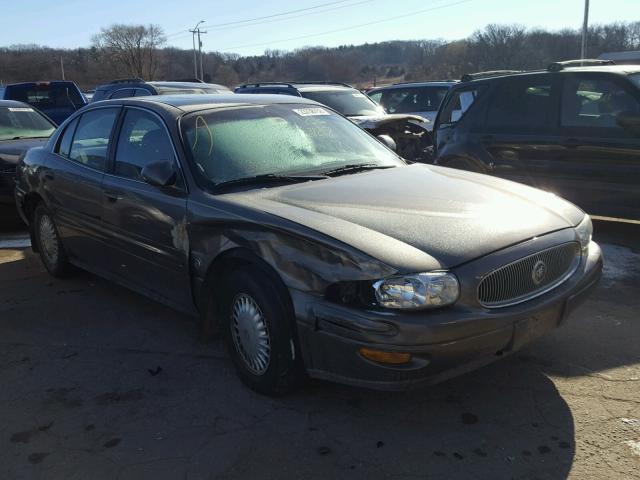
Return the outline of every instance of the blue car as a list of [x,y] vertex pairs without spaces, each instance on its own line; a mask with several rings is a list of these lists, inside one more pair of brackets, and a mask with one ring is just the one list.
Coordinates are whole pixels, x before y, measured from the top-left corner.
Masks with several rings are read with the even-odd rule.
[[46,115],[57,124],[61,123],[68,117],[77,110],[85,106],[87,101],[76,84],[71,81],[53,81],[49,82],[27,82],[7,85],[0,89],[0,99],[20,101],[29,104]]

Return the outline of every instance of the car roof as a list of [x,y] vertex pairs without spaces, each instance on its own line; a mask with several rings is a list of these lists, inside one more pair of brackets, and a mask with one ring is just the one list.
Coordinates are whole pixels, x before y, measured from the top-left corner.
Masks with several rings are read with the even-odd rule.
[[74,81],[60,80],[56,80],[52,81],[42,81],[28,82],[24,82],[9,84],[3,86],[4,88],[8,87],[23,86],[35,86],[58,85],[71,85],[71,84],[75,85]]
[[300,97],[267,94],[242,95],[230,93],[232,94],[174,95],[163,95],[125,98],[114,100],[104,100],[90,104],[94,106],[113,104],[149,107],[154,107],[161,110],[178,110],[185,113],[207,109],[252,105],[293,104],[304,104],[319,105],[319,103]]
[[388,85],[377,87],[370,89],[367,93],[378,91],[394,89],[402,89],[416,87],[431,87],[429,86],[440,87],[444,86],[446,87],[450,87],[460,82],[452,80],[448,81],[435,81],[413,82],[405,82]]
[[489,82],[506,78],[548,74],[552,75],[570,73],[607,73],[621,75],[627,75],[635,73],[640,73],[640,65],[600,65],[596,66],[585,66],[565,67],[560,70],[555,71],[551,71],[547,69],[543,70],[524,71],[515,73],[509,73],[481,78],[458,82],[457,86],[463,86],[472,83]]
[[357,90],[353,86],[336,82],[283,82],[254,82],[243,84],[237,87],[236,90],[249,89],[272,89],[295,90],[299,92],[332,91],[348,91]]
[[145,83],[149,84],[155,87],[172,88],[203,88],[205,87],[222,89],[227,90],[231,90],[227,87],[219,84],[196,82],[188,82],[166,81],[150,81]]

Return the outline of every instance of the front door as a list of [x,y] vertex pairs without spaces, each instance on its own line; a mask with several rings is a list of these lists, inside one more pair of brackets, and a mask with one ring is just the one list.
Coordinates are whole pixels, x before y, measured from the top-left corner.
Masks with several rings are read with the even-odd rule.
[[186,189],[182,175],[174,186],[166,187],[156,187],[145,182],[141,175],[142,169],[149,163],[167,159],[177,164],[176,154],[170,137],[162,119],[152,112],[139,108],[125,108],[112,163],[103,181],[104,225],[110,236],[108,255],[110,268],[123,282],[162,300],[186,308],[191,308],[193,304],[190,292],[190,278],[188,273],[189,241],[187,234],[186,203]]
[[620,76],[608,74],[580,72],[563,74],[561,121],[563,151],[555,166],[558,189],[564,197],[580,206],[590,214],[623,218],[640,219],[640,135],[624,127],[619,118],[621,114],[640,115],[640,96],[637,89]]
[[520,76],[506,77],[499,88],[494,89],[486,111],[485,127],[478,140],[488,152],[491,164],[490,173],[499,177],[523,183],[559,194],[559,187],[557,175],[557,159],[561,152],[560,133],[558,124],[559,84],[557,76],[549,74]]

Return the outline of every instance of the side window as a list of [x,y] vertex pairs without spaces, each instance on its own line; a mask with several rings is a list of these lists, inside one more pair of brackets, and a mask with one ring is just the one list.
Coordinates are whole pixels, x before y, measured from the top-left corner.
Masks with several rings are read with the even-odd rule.
[[552,78],[536,76],[509,79],[505,79],[500,87],[496,89],[491,99],[487,115],[487,125],[490,130],[507,131],[515,129],[533,129],[550,128],[557,124],[554,115],[556,109],[552,94]]
[[74,135],[69,154],[70,159],[89,167],[99,170],[104,170],[107,156],[110,135],[118,112],[118,108],[101,108],[84,113],[80,119]]
[[129,98],[133,96],[133,89],[127,88],[125,89],[120,89],[115,91],[111,94],[109,95],[109,99]]
[[153,95],[148,90],[140,88],[134,88],[133,90],[135,98],[136,97],[144,96],[148,96]]
[[441,115],[440,124],[455,124],[463,117],[466,112],[481,94],[484,90],[484,86],[478,86],[475,88],[467,88],[463,90],[458,90],[453,92],[443,110]]
[[561,126],[566,127],[601,128],[623,130],[618,123],[618,115],[624,112],[627,113],[640,114],[640,104],[634,96],[613,80],[595,77],[589,78],[581,78],[573,75],[566,78],[563,87],[561,117]]
[[164,126],[160,120],[152,114],[136,109],[128,109],[124,117],[116,149],[115,158],[114,174],[119,176],[136,180],[142,180],[141,171],[149,163],[164,160],[174,161],[173,149],[170,139]]
[[380,104],[383,92],[382,91],[378,91],[370,94],[368,96],[377,103]]
[[78,123],[78,117],[68,124],[63,133],[60,139],[57,147],[56,152],[62,156],[69,158],[70,151],[73,137]]

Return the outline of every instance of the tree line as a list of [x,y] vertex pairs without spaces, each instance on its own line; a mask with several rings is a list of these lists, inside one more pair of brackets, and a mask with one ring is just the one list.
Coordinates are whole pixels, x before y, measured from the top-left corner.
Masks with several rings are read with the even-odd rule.
[[[261,55],[244,56],[217,52],[203,53],[204,80],[231,86],[246,82],[265,81],[340,81],[359,85],[380,84],[403,80],[430,80],[459,78],[462,74],[476,71],[500,69],[532,69],[543,68],[552,61],[580,58],[581,33],[577,30],[548,31],[540,29],[529,29],[519,25],[503,25],[491,24],[464,39],[455,41],[433,40],[394,41],[341,46],[336,48],[308,47],[287,51],[272,49]],[[83,88],[92,88],[115,78],[140,77],[146,80],[174,80],[194,77],[192,51],[166,46],[166,36],[158,25],[113,25],[103,29],[93,37],[90,48],[56,49],[38,45],[14,45],[0,48],[0,84],[61,79],[63,68],[65,78],[76,82]],[[594,58],[607,51],[640,50],[640,21],[591,26],[588,33],[589,57]]]

